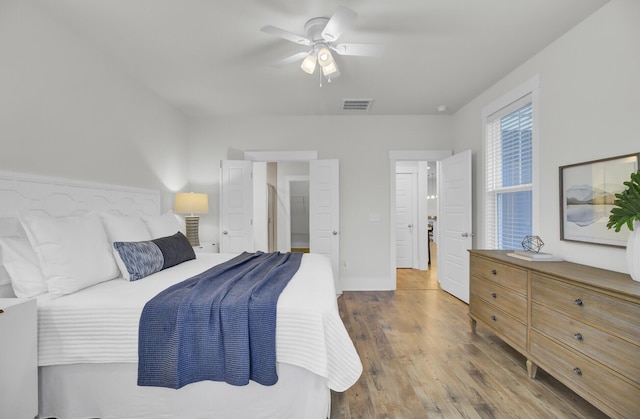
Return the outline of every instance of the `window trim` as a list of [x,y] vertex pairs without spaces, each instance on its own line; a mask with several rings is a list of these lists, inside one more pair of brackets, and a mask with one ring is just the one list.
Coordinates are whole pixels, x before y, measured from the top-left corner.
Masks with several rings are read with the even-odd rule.
[[488,249],[489,240],[488,223],[486,222],[488,213],[487,208],[488,193],[487,180],[487,168],[486,155],[488,146],[487,123],[495,118],[495,114],[526,96],[530,95],[533,116],[532,127],[532,181],[531,185],[532,195],[532,235],[539,235],[541,211],[540,200],[540,169],[541,165],[540,140],[540,123],[541,117],[539,100],[540,96],[540,76],[536,75],[487,105],[482,110],[482,128],[483,144],[482,153],[483,163],[482,167],[483,173],[482,180],[482,206],[484,214],[483,221],[483,246]]

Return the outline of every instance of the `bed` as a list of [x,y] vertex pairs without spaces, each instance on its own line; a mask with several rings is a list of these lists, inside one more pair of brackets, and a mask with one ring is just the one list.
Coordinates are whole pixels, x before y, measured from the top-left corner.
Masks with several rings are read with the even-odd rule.
[[[74,284],[70,291],[63,282],[59,290],[37,294],[38,313],[39,417],[78,418],[227,418],[327,418],[330,411],[330,390],[343,391],[355,383],[362,371],[361,363],[338,313],[330,261],[322,255],[304,255],[299,268],[278,299],[276,333],[277,384],[265,387],[252,381],[242,387],[214,381],[195,382],[179,389],[137,386],[138,326],[142,310],[147,301],[164,289],[237,255],[204,253],[192,259],[148,275],[138,281],[127,281],[120,275],[112,279],[95,281],[88,286]],[[159,193],[154,191],[47,178],[5,172],[0,174],[0,237],[24,237],[33,226],[21,224],[15,214],[45,214],[56,219],[88,216],[95,213],[126,217],[130,220],[140,218],[153,221],[168,220],[169,214],[160,214]],[[0,266],[0,295],[13,294],[11,284],[7,284],[7,272]],[[112,232],[102,217],[109,241],[113,242]]]

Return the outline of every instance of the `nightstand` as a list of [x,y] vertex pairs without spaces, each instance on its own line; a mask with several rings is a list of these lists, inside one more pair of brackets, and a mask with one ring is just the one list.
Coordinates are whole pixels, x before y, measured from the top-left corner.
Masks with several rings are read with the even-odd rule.
[[218,253],[218,248],[215,242],[204,242],[200,241],[200,246],[194,246],[194,251],[196,254],[201,253]]
[[37,308],[35,299],[0,298],[0,335],[2,342],[0,346],[0,369],[1,373],[0,388],[0,418],[32,418],[38,415],[37,332]]

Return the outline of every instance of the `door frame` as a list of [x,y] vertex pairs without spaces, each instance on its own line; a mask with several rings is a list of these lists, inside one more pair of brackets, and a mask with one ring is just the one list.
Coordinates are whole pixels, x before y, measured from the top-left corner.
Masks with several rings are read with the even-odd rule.
[[[454,154],[452,150],[390,150],[389,153],[390,166],[389,164],[390,194],[390,236],[391,240],[390,253],[390,276],[393,280],[395,290],[396,287],[396,234],[395,230],[396,218],[395,208],[396,204],[396,188],[395,184],[396,162],[401,161],[439,161]],[[419,224],[423,223],[427,224],[427,220],[419,220]]]

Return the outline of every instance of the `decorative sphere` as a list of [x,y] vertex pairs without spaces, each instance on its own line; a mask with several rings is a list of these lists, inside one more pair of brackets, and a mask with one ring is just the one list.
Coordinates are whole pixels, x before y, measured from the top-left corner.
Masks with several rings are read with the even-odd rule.
[[544,246],[544,242],[542,240],[539,236],[525,236],[521,244],[524,250],[539,253],[543,246]]

